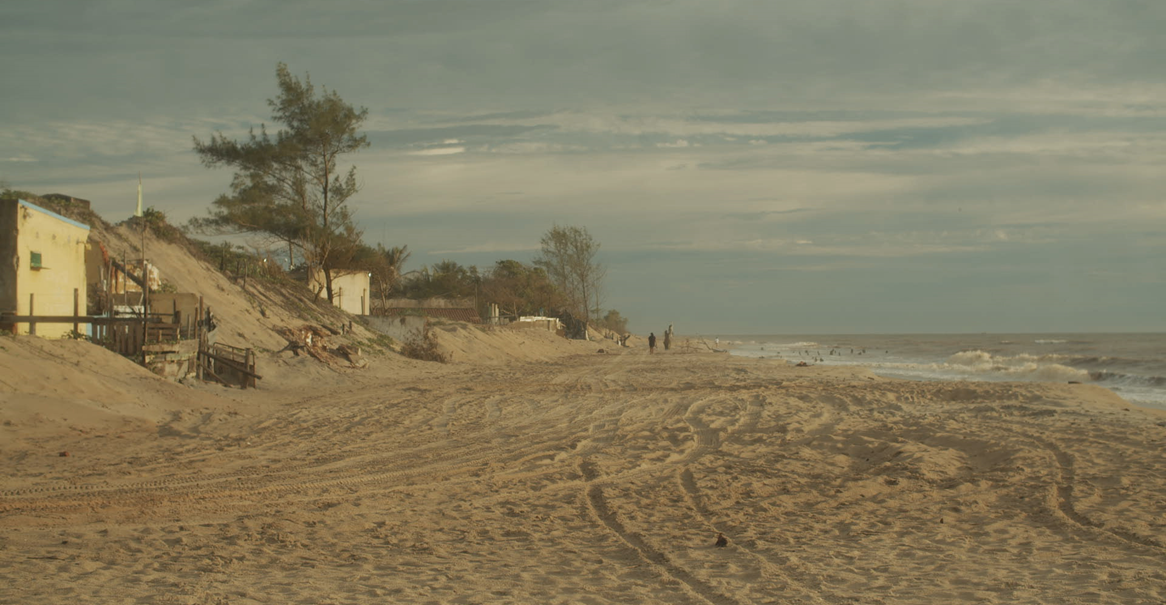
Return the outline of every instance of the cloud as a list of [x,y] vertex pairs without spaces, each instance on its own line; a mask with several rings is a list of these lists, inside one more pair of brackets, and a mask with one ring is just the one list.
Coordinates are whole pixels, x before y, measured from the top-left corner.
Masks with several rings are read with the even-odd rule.
[[814,119],[814,113],[786,113],[783,119],[776,119],[752,112],[736,111],[713,114],[688,115],[683,113],[645,113],[642,109],[633,114],[598,111],[564,111],[549,115],[541,115],[535,119],[495,119],[483,124],[542,126],[552,125],[559,130],[570,132],[638,136],[654,134],[672,138],[666,142],[674,146],[685,146],[688,142],[685,138],[702,135],[719,137],[723,140],[731,142],[737,137],[836,137],[852,133],[895,130],[909,128],[947,128],[987,124],[993,120],[982,116],[943,116],[897,117],[873,116],[854,119],[840,119],[828,120]]
[[[404,107],[456,111],[462,119],[539,119],[551,107],[671,110],[716,107],[818,111],[833,109],[904,111],[1056,111],[1163,115],[1166,105],[1159,69],[1166,42],[1155,27],[1166,20],[1166,4],[1134,1],[1100,4],[1092,0],[978,0],[975,4],[908,0],[890,5],[852,0],[727,0],[712,6],[703,0],[570,2],[563,0],[438,0],[380,3],[340,0],[327,7],[274,1],[186,3],[171,0],[145,3],[93,0],[85,11],[67,10],[68,2],[5,3],[0,11],[0,70],[18,76],[33,76],[50,61],[57,76],[27,91],[7,91],[6,110],[36,115],[50,108],[59,116],[75,108],[75,91],[85,90],[87,112],[131,116],[159,106],[197,113],[211,106],[259,106],[272,91],[274,63],[280,60],[373,110]],[[48,50],[35,45],[46,38],[61,41]]]
[[539,246],[530,242],[504,242],[488,241],[478,244],[453,248],[427,251],[427,254],[434,255],[454,255],[484,253],[498,253],[527,252],[539,250]]
[[416,150],[408,152],[408,155],[421,156],[438,156],[458,154],[466,152],[466,147],[462,146],[458,146],[456,147],[439,147]]
[[[73,193],[116,215],[133,206],[138,169],[146,176],[148,198],[174,218],[199,214],[230,183],[230,169],[205,170],[191,150],[192,134],[204,139],[217,130],[236,138],[269,119],[265,100],[276,93],[274,69],[277,60],[370,112],[365,128],[373,147],[344,160],[356,164],[363,189],[352,202],[363,225],[384,225],[384,238],[486,263],[494,252],[524,252],[540,230],[555,222],[588,225],[618,262],[612,266],[613,280],[631,271],[632,257],[686,260],[665,266],[706,284],[731,271],[746,300],[774,300],[770,270],[813,272],[821,281],[781,281],[782,293],[803,290],[824,299],[877,273],[918,282],[925,301],[959,290],[958,270],[989,276],[1021,266],[1035,275],[1087,277],[1108,263],[1162,276],[1166,240],[1147,231],[1166,220],[1161,166],[1166,162],[1166,84],[1161,80],[1166,3],[1145,1],[1015,0],[863,2],[859,0],[594,0],[428,0],[424,2],[208,2],[94,0],[79,12],[67,2],[0,3],[0,71],[35,87],[10,87],[0,110],[3,176],[19,189]],[[644,315],[669,311],[662,298],[635,293],[671,284],[654,263],[649,276],[612,289],[616,308],[640,295]],[[1007,286],[986,277],[966,299],[966,317],[1002,298]],[[1164,292],[1126,290],[1111,276],[1100,289],[1116,300],[1160,300]],[[773,309],[742,313],[764,322]],[[724,316],[722,299],[707,307]]]
[[732,251],[754,253],[784,257],[842,257],[891,259],[942,254],[961,254],[983,252],[989,249],[985,244],[973,242],[961,243],[949,243],[918,241],[904,241],[900,238],[873,234],[868,237],[851,239],[827,238],[834,241],[823,242],[803,239],[772,238],[741,240],[705,240],[681,244],[659,245],[651,246],[660,249],[709,252],[721,252]]
[[1002,135],[970,138],[948,146],[937,148],[939,152],[963,155],[1012,154],[1028,156],[1067,156],[1090,158],[1122,156],[1132,159],[1154,157],[1159,158],[1166,157],[1166,131],[1146,132],[1098,131],[1075,132],[1067,130],[1007,136]]
[[570,153],[588,151],[587,147],[576,145],[543,141],[517,141],[492,145],[483,150],[489,153],[506,154],[537,154]]

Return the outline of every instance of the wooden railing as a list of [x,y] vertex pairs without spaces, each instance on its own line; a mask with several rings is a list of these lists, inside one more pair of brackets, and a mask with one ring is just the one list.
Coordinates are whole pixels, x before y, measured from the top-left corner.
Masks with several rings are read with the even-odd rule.
[[209,344],[204,341],[200,342],[197,364],[199,378],[204,379],[209,378],[228,386],[240,385],[243,389],[257,387],[256,380],[263,378],[256,373],[256,358],[253,350],[236,347],[220,343]]
[[[6,313],[0,313],[0,329],[15,329],[17,324],[29,324],[29,334],[35,335],[37,323],[74,323],[74,332],[78,334],[80,323],[93,325],[94,340],[118,354],[133,358],[146,365],[145,345],[178,341],[190,332],[190,325],[199,343],[196,362],[197,378],[214,380],[225,385],[255,388],[261,376],[256,373],[256,357],[253,349],[236,347],[222,343],[211,343],[208,337],[209,307],[204,307],[200,297],[197,317],[185,329],[176,310],[172,313],[150,313],[121,317],[90,316],[77,314],[60,316]],[[30,296],[30,308],[35,300]]]

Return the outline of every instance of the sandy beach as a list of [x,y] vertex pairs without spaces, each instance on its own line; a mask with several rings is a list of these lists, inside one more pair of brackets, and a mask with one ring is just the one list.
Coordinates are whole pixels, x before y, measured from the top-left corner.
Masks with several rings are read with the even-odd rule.
[[[570,343],[536,335],[476,336],[510,342],[514,355],[474,358],[473,341],[455,333],[463,359],[447,365],[386,359],[370,368],[322,381],[302,358],[271,363],[288,378],[287,388],[250,391],[171,385],[130,368],[92,385],[61,378],[37,393],[11,371],[32,372],[38,356],[65,358],[76,350],[76,365],[121,362],[92,356],[83,343],[4,339],[3,482],[0,492],[0,603],[1157,603],[1166,600],[1166,416],[1131,406],[1107,390],[1088,385],[912,382],[885,380],[858,369],[808,367],[714,354],[648,354],[642,347],[596,354],[597,343]],[[102,399],[79,400],[75,392],[102,393]]]

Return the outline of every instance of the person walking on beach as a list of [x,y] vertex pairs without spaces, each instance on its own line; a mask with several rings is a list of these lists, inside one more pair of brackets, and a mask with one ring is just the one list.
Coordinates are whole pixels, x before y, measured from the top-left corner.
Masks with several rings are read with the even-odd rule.
[[672,342],[672,333],[671,326],[669,326],[669,329],[665,332],[663,342],[664,348],[666,351],[670,350]]
[[649,344],[650,354],[655,352],[656,346],[656,338],[654,333],[650,333],[648,340]]

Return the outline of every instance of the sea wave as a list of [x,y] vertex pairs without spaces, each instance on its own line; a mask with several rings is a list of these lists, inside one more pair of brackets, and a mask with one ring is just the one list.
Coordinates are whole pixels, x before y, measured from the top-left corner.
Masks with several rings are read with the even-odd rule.
[[793,337],[785,339],[764,337],[756,339],[765,346],[751,345],[731,347],[733,354],[748,357],[776,357],[791,361],[808,360],[805,351],[814,359],[819,351],[823,357],[819,363],[868,367],[882,376],[921,380],[954,380],[1076,382],[1091,383],[1111,389],[1131,402],[1166,409],[1166,358],[1161,347],[1119,346],[1106,342],[1102,346],[1076,347],[1077,340],[1050,338],[1045,340],[1062,340],[1069,345],[1047,346],[1032,345],[1032,339],[1013,340],[1010,347],[999,349],[1001,339],[993,339],[982,344],[966,343],[964,349],[945,348],[946,342],[889,342],[883,346],[871,346],[872,342],[863,343],[872,350],[866,351],[857,342],[852,355],[849,342],[840,348],[839,355],[826,355],[828,337],[814,341]]
[[1088,381],[1126,386],[1141,386],[1159,388],[1166,387],[1166,377],[1136,371],[1145,367],[1146,361],[1115,357],[1087,357],[1056,354],[1036,355],[1023,353],[1011,356],[996,355],[979,350],[961,352],[950,356],[945,364],[937,364],[934,369],[940,371],[948,370],[962,373],[998,375],[1010,379],[1053,381]]
[[1039,356],[1024,354],[1013,356],[996,356],[984,351],[977,350],[957,353],[949,357],[945,366],[936,369],[952,371],[964,374],[987,375],[1009,380],[1065,381],[1090,381],[1090,373],[1086,370],[1069,366],[1058,362],[1065,361],[1065,357],[1057,355]]
[[1076,366],[1088,368],[1124,369],[1150,372],[1161,371],[1166,367],[1166,360],[1159,358],[1146,358],[1138,359],[1114,356],[1076,356],[1071,359],[1071,363]]
[[1161,388],[1166,387],[1166,377],[1162,376],[1146,376],[1127,374],[1118,372],[1100,371],[1094,371],[1089,373],[1091,379],[1097,382],[1110,383],[1118,384],[1124,386],[1143,386]]

